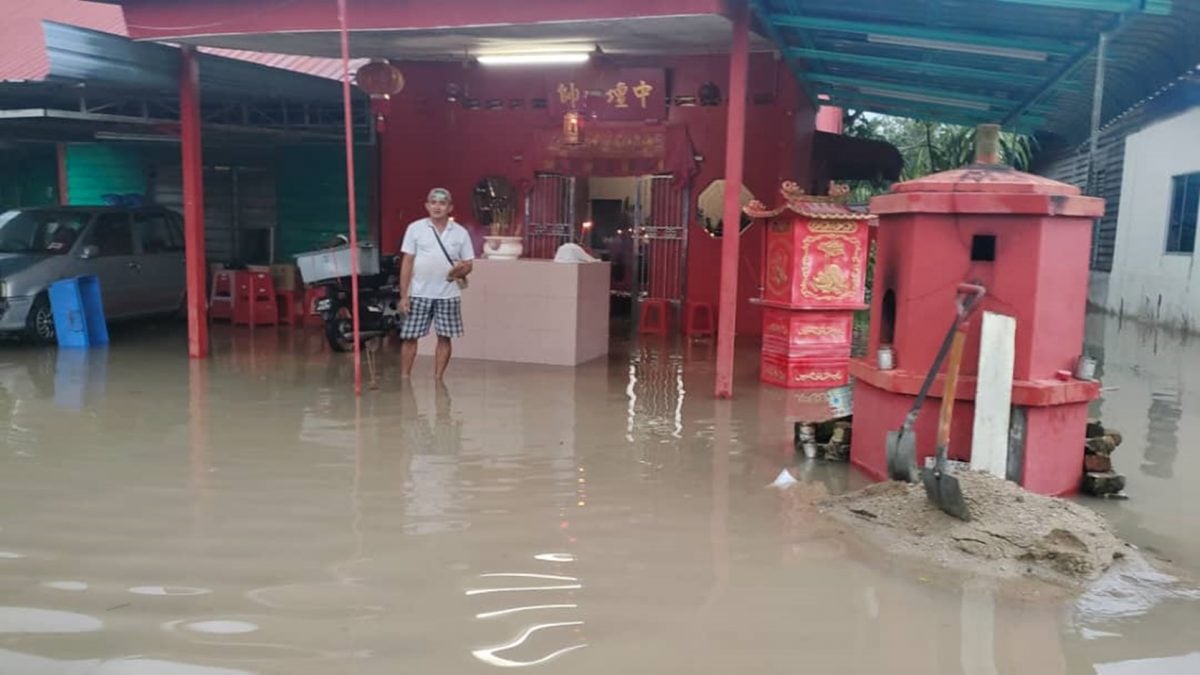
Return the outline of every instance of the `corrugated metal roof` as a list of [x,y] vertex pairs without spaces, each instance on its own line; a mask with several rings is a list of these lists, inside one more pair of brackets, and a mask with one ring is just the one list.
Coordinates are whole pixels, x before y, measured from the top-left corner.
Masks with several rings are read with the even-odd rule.
[[[43,26],[50,63],[49,79],[73,82],[87,82],[89,89],[102,88],[108,91],[162,95],[172,99],[178,93],[179,48],[159,43],[134,41],[115,35],[54,22],[45,22]],[[210,54],[200,54],[199,59],[201,97],[206,99],[246,103],[284,100],[320,102],[338,101],[342,94],[338,82],[295,71],[273,69],[262,65]]]
[[41,21],[48,20],[62,22],[119,35],[127,35],[121,7],[71,0],[35,0],[31,1],[5,3],[4,17],[0,24],[0,81],[42,80],[47,76],[50,67]]
[[[313,57],[206,47],[198,47],[199,51],[210,54],[254,63],[267,66],[340,81],[343,74],[341,59]],[[350,68],[352,74],[370,59],[351,59]]]
[[[42,22],[49,21],[77,26],[122,36],[128,36],[122,8],[117,5],[102,4],[80,0],[26,0],[5,3],[3,20],[0,24],[0,81],[44,80],[50,73],[50,64]],[[201,51],[210,54],[329,79],[342,79],[342,65],[339,59],[322,58],[202,47]],[[365,61],[357,60],[351,63],[352,72]]]
[[761,26],[770,34],[810,93],[829,95],[832,104],[869,111],[956,123],[1003,122],[1013,129],[1050,131],[1075,140],[1087,134],[1099,34],[1110,33],[1103,118],[1109,120],[1200,62],[1200,0],[750,0]]

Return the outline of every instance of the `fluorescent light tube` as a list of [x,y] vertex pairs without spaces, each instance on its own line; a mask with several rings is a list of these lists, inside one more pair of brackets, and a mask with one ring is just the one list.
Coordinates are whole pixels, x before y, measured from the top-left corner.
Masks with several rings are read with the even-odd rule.
[[1014,48],[953,42],[931,39],[875,34],[868,34],[867,39],[869,43],[941,50],[962,53],[1002,57],[1043,62],[1047,60],[1048,56],[1045,52]]

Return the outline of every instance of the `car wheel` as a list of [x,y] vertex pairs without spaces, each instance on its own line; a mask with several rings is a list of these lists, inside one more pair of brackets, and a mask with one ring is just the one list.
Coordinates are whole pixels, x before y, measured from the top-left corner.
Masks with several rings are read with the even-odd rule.
[[56,332],[51,307],[47,296],[43,294],[37,297],[30,310],[26,320],[26,338],[37,344],[53,344],[56,340]]

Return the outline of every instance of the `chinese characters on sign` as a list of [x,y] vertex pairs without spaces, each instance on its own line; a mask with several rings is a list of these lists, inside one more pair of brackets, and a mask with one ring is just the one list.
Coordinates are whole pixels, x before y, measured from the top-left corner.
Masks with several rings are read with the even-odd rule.
[[573,81],[569,83],[560,83],[557,88],[560,103],[573,109],[577,107],[582,94]]
[[572,111],[582,112],[600,120],[634,120],[661,119],[666,116],[666,99],[664,70],[643,68],[639,69],[624,69],[613,72],[578,74],[572,78],[565,78],[553,82],[551,99],[557,115]]

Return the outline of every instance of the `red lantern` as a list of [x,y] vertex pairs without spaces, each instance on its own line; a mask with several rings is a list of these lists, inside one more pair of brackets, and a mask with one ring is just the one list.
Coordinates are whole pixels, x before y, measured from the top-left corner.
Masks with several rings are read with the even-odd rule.
[[401,71],[385,59],[377,58],[362,66],[355,75],[355,80],[358,87],[370,95],[371,101],[371,107],[374,112],[379,131],[383,131],[385,116],[388,108],[387,103],[391,96],[399,93],[404,87],[405,81]]
[[405,80],[400,70],[385,59],[373,59],[368,63],[362,66],[355,75],[356,84],[374,99],[379,98],[386,100],[392,95],[400,93],[405,85]]

